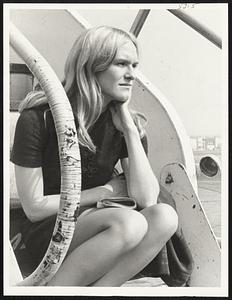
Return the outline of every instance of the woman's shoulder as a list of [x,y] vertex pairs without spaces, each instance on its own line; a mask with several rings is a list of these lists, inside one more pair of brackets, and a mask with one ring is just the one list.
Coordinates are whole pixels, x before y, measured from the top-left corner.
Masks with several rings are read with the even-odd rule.
[[47,111],[48,113],[49,109],[49,106],[47,105],[43,105],[35,107],[25,109],[21,112],[17,122],[18,126],[18,127],[26,129],[27,127],[31,127],[31,131],[32,129],[34,132],[35,129],[44,128],[45,116]]
[[50,110],[48,104],[44,104],[42,105],[36,106],[29,108],[24,109],[21,113],[20,111],[20,116],[22,116],[29,119],[37,116],[37,117],[42,115],[46,112]]

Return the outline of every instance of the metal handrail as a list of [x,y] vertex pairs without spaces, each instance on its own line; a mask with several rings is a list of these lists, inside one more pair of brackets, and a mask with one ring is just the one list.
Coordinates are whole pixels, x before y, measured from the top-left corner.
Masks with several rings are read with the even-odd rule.
[[81,188],[81,161],[74,118],[71,106],[61,83],[55,73],[47,62],[16,27],[11,22],[10,27],[10,44],[17,53],[25,62],[33,74],[38,80],[47,98],[53,117],[58,140],[61,174],[60,204],[54,229],[50,243],[42,261],[33,273],[22,281],[14,283],[19,286],[44,285],[54,276],[61,264],[67,252],[72,239],[75,228],[76,220],[79,212]]

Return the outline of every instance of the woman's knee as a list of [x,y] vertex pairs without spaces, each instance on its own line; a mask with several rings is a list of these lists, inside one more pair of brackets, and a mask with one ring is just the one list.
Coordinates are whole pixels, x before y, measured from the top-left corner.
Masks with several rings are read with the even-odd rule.
[[119,239],[122,243],[124,250],[128,250],[133,248],[138,245],[146,234],[148,229],[148,224],[146,218],[140,213],[134,210],[120,209],[120,212],[118,209],[118,213],[114,215],[111,219],[110,224],[111,230],[116,234],[118,241]]
[[178,216],[174,208],[171,206],[167,204],[163,203],[159,203],[149,208],[149,213],[150,219],[151,219],[156,223],[156,227],[158,225],[163,234],[164,234],[170,237],[175,233],[178,227]]

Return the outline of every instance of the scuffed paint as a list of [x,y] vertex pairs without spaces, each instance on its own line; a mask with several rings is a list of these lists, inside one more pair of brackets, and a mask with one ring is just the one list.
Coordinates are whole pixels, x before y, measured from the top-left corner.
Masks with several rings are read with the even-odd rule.
[[189,199],[185,194],[181,194],[183,195],[181,196],[187,200],[189,200]]
[[173,178],[172,177],[171,173],[168,173],[168,174],[165,181],[166,184],[170,184],[174,182]]
[[67,136],[65,139],[66,142],[66,146],[69,150],[75,143],[76,145],[76,141],[74,139],[76,135],[76,134],[75,130],[71,127],[64,126],[66,127],[66,131],[64,133],[65,136]]
[[57,243],[59,243],[65,240],[65,237],[62,232],[62,221],[59,221],[57,232],[53,235],[52,240],[53,241]]

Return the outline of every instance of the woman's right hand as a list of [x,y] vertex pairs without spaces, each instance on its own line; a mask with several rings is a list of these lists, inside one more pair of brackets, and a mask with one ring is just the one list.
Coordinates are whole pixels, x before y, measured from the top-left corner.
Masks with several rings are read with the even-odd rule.
[[125,176],[121,174],[122,175],[118,175],[112,178],[108,183],[103,186],[105,188],[109,191],[109,196],[114,197],[124,197],[128,196],[127,186],[125,178]]

